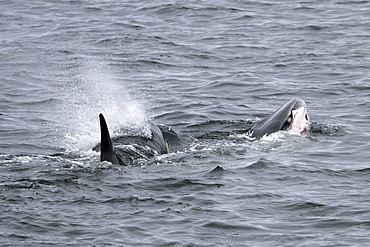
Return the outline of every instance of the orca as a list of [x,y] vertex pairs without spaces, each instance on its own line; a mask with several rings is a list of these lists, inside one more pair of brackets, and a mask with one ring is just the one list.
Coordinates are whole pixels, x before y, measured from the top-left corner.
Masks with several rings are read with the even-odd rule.
[[163,135],[162,131],[154,123],[150,122],[150,129],[151,133],[150,136],[137,136],[125,135],[112,138],[110,136],[107,124],[103,114],[100,113],[99,116],[100,123],[101,139],[100,144],[93,148],[93,150],[101,152],[100,157],[100,161],[107,161],[113,164],[118,165],[132,165],[136,159],[149,159],[157,155],[165,154],[169,152],[168,144],[166,140]]
[[310,124],[309,119],[307,112],[307,108],[306,104],[302,99],[294,98],[277,110],[257,123],[251,128],[247,131],[247,135],[252,138],[257,140],[272,133],[282,130],[290,130],[295,133],[304,134],[308,132]]

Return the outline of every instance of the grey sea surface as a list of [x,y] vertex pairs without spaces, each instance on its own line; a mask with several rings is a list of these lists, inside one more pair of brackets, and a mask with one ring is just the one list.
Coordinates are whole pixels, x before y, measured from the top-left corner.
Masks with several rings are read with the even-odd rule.
[[[0,2],[0,246],[370,246],[370,162],[370,1],[328,1],[223,1],[110,1],[35,1],[18,0]],[[104,113],[113,136],[128,130],[138,134],[144,131],[149,119],[159,124],[170,142],[171,153],[126,167],[99,161],[99,153],[91,150],[100,140],[98,113]],[[293,98],[300,98],[306,101],[312,124],[309,135],[302,136],[279,132],[258,141],[250,141],[245,135],[249,127]]]

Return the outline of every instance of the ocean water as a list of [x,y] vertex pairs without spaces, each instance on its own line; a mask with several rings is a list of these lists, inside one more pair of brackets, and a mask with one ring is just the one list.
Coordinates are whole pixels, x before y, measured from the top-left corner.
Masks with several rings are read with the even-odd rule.
[[[370,141],[370,18],[370,1],[327,1],[223,1],[95,1],[33,1],[0,1],[0,210],[0,246],[370,246]],[[124,129],[140,133],[149,119],[160,125],[170,140],[171,153],[128,167],[116,166],[99,160],[99,153],[91,150],[100,140],[98,115],[101,111],[105,115],[112,134],[119,135]],[[244,133],[257,121],[295,97],[305,100],[312,123],[309,136],[299,136],[282,132],[252,143]]]

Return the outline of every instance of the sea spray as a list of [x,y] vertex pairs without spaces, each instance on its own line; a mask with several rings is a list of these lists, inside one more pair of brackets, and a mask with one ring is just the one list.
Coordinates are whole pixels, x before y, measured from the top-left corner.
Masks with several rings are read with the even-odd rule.
[[146,110],[140,100],[132,97],[125,86],[125,82],[114,78],[114,74],[104,62],[95,60],[87,60],[82,63],[79,72],[72,81],[70,85],[65,85],[66,97],[62,104],[62,119],[67,127],[64,140],[65,148],[69,150],[89,150],[98,142],[100,137],[98,117],[99,113],[103,113],[107,121],[112,136],[119,134],[127,134],[148,135],[149,128],[147,121]]

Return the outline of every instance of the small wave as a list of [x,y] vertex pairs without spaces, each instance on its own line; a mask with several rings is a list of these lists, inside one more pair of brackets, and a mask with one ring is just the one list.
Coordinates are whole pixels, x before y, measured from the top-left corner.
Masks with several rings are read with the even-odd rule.
[[326,205],[318,202],[304,201],[299,201],[297,202],[293,202],[289,204],[285,204],[285,202],[283,207],[286,209],[293,210],[305,210],[303,211],[312,210],[316,210],[321,208],[326,207]]
[[255,161],[254,161],[246,166],[245,167],[245,168],[250,169],[260,169],[265,168],[273,162],[264,158],[262,158]]
[[312,135],[313,136],[342,136],[346,134],[346,133],[341,127],[335,126],[328,126],[323,124],[313,123],[312,122],[310,132]]
[[157,184],[156,189],[157,190],[161,188],[166,190],[171,189],[176,189],[184,187],[188,187],[188,189],[193,188],[193,190],[198,191],[202,191],[201,187],[202,188],[204,189],[210,187],[218,187],[223,186],[223,184],[217,183],[205,183],[198,181],[194,179],[182,178],[178,178],[171,177],[167,178],[159,178],[151,181],[151,184]]
[[210,171],[204,175],[205,177],[212,178],[219,177],[226,172],[226,169],[219,165],[218,165]]
[[218,221],[211,221],[213,222],[209,222],[202,225],[200,226],[203,227],[212,229],[216,229],[226,231],[256,231],[260,232],[262,229],[259,227],[258,227],[251,225],[243,224],[245,225],[239,224],[234,223],[236,222],[230,223],[229,223]]

